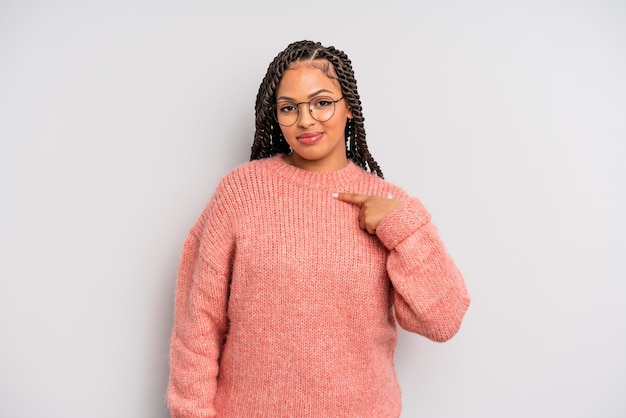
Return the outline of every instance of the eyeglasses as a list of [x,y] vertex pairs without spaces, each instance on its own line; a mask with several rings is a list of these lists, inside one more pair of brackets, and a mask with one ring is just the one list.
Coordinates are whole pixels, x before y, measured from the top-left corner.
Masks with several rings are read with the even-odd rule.
[[279,125],[284,126],[290,126],[296,123],[299,117],[300,111],[300,105],[307,104],[311,115],[316,121],[323,122],[327,121],[333,117],[336,107],[336,103],[345,98],[342,96],[341,98],[334,100],[329,97],[317,97],[307,102],[302,102],[296,103],[288,101],[281,101],[271,107],[271,111]]

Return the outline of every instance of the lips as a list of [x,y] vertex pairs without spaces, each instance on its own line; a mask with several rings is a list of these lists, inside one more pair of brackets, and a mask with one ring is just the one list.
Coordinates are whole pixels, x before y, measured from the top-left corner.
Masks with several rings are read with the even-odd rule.
[[305,133],[298,136],[297,135],[297,139],[301,144],[306,145],[311,145],[317,142],[322,138],[323,134],[324,133],[318,132],[308,132],[310,133]]

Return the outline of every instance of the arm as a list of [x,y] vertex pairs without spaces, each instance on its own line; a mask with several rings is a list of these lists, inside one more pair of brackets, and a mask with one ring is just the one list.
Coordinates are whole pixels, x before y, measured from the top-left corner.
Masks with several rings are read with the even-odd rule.
[[217,192],[185,241],[179,267],[175,301],[174,322],[171,340],[170,355],[170,377],[168,391],[168,404],[172,418],[204,418],[217,416],[213,404],[216,391],[219,368],[219,358],[228,325],[227,314],[228,289],[230,277],[230,262],[233,245],[224,211]]
[[434,341],[443,342],[453,337],[459,329],[461,322],[470,302],[465,283],[460,272],[445,248],[434,225],[430,221],[430,215],[417,199],[407,198],[404,202],[385,217],[377,226],[376,233],[380,240],[390,251],[387,263],[387,270],[394,288],[393,293],[395,311],[398,322],[404,329],[424,336]]

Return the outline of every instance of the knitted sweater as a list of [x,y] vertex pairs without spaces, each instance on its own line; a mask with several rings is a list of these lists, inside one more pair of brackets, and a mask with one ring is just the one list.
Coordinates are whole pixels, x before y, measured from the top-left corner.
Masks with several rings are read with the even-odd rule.
[[[278,156],[242,164],[224,177],[185,241],[179,268],[171,346],[168,402],[173,418],[240,417],[399,417],[402,399],[392,360],[397,339],[396,320],[403,328],[436,341],[446,341],[458,331],[469,301],[464,280],[444,247],[423,205],[399,188],[351,163],[335,172],[310,172],[288,165]],[[394,197],[404,202],[380,223],[374,236],[358,228],[358,206],[332,198],[335,191]]]

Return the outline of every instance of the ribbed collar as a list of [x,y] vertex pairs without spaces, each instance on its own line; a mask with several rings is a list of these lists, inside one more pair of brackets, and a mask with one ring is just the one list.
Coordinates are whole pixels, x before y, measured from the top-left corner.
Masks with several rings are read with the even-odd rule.
[[285,181],[306,188],[320,188],[337,190],[355,182],[363,180],[363,177],[370,174],[350,160],[346,166],[338,170],[327,172],[315,172],[306,170],[290,165],[283,160],[281,155],[276,155],[271,157],[261,160],[268,171]]

